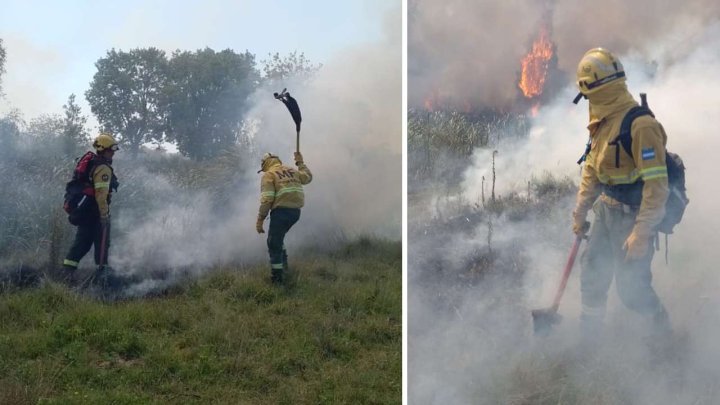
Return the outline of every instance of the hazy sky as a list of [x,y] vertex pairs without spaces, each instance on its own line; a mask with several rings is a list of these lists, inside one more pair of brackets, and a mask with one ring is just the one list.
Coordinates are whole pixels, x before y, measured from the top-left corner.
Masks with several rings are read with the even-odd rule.
[[0,0],[0,34],[7,52],[6,71],[2,78],[4,98],[0,100],[0,112],[5,113],[11,108],[19,108],[27,120],[44,113],[60,113],[69,95],[75,92],[85,115],[91,115],[84,96],[95,70],[94,63],[112,48],[127,50],[134,48],[155,46],[170,52],[177,49],[192,50],[208,47],[218,50],[230,48],[240,52],[247,50],[256,55],[259,62],[272,52],[286,54],[295,50],[302,52],[312,61],[322,63],[344,48],[376,40],[382,36],[383,15],[400,1],[366,0],[311,0],[303,1],[281,0],[206,0],[202,1],[138,0],[103,2],[85,0],[63,1],[16,1]]

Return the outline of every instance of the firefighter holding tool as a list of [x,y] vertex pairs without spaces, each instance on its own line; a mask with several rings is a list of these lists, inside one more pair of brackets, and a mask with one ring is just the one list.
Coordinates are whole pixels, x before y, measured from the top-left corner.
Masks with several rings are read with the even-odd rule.
[[[669,337],[672,331],[667,313],[652,285],[651,264],[658,224],[663,220],[668,192],[668,173],[666,165],[666,134],[661,124],[650,114],[638,115],[629,121],[625,118],[640,108],[627,89],[624,67],[615,56],[603,48],[594,48],[585,53],[578,66],[577,82],[580,92],[576,101],[583,97],[589,100],[589,142],[583,160],[582,176],[573,216],[573,233],[583,236],[587,231],[586,215],[592,209],[594,213],[594,221],[590,230],[587,247],[582,257],[581,289],[582,299],[581,330],[583,337],[594,339],[599,335],[606,310],[607,293],[614,277],[618,294],[624,305],[649,320],[655,336]],[[628,129],[631,145],[629,153],[619,137],[624,122],[631,122]]]
[[262,172],[260,206],[256,224],[257,233],[264,233],[264,221],[269,214],[270,220],[267,240],[271,269],[271,280],[273,284],[282,284],[284,273],[287,269],[287,255],[284,246],[285,235],[298,220],[300,216],[300,210],[304,205],[304,195],[303,186],[311,182],[312,174],[306,165],[300,152],[295,152],[294,156],[297,169],[283,165],[279,157],[270,153],[264,153],[261,162],[261,168],[258,173]]

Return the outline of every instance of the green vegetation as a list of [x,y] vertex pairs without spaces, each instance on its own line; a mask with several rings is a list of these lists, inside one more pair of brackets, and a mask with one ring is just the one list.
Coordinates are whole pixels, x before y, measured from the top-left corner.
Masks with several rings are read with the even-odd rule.
[[250,106],[250,97],[260,86],[280,86],[280,80],[285,86],[291,77],[299,82],[308,81],[320,67],[311,63],[302,53],[293,52],[283,58],[276,52],[270,59],[261,62],[263,74],[257,65],[254,54],[247,51],[238,53],[230,49],[218,51],[208,48],[192,51],[177,50],[170,55],[154,47],[125,51],[112,49],[96,62],[96,72],[85,95],[93,113],[103,129],[115,135],[124,149],[128,150],[133,157],[137,157],[142,145],[149,142],[160,144],[164,141],[171,141],[176,144],[180,153],[195,160],[214,159],[231,145],[248,138],[245,114]]
[[330,254],[309,254],[295,262],[293,281],[284,289],[271,286],[265,266],[217,269],[201,279],[178,287],[160,297],[111,303],[98,302],[51,283],[35,290],[19,290],[0,295],[0,403],[24,404],[107,403],[125,404],[144,403],[329,403],[401,403],[401,348],[402,310],[401,243],[361,239]]
[[[64,137],[55,137],[45,143],[48,149],[35,149],[37,138],[22,131],[17,137],[28,143],[29,147],[21,146],[4,157],[0,149],[0,187],[4,192],[0,200],[0,266],[21,263],[37,267],[58,265],[73,239],[75,228],[67,224],[67,217],[62,207],[65,184],[71,177],[75,165],[72,156],[51,152],[62,148]],[[176,154],[148,151],[129,164],[127,155],[115,160],[120,168],[120,191],[113,200],[114,217],[120,224],[114,227],[114,236],[118,246],[124,234],[136,224],[144,222],[167,203],[163,195],[156,192],[156,182],[159,178],[167,179],[168,185],[173,187],[173,203],[179,206],[189,206],[193,204],[192,197],[198,195],[210,195],[219,205],[234,197],[224,190],[225,184],[216,180],[247,166],[246,160],[250,159],[240,145],[235,145],[223,154],[210,161],[197,162]],[[124,214],[130,221],[123,224],[120,220]],[[2,122],[0,118],[0,146],[2,141]]]
[[466,168],[467,160],[476,148],[490,148],[496,146],[499,140],[504,138],[525,137],[529,128],[527,117],[523,115],[496,112],[491,110],[466,113],[455,111],[426,111],[411,109],[408,112],[408,179],[411,187],[416,183],[426,183],[428,179],[442,179],[442,184],[455,181],[460,178],[460,173]]

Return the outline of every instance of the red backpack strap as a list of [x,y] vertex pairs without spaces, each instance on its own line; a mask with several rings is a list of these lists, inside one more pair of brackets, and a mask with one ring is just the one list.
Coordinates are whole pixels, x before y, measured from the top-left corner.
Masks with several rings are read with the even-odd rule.
[[89,174],[92,169],[94,165],[94,161],[96,154],[91,151],[89,151],[82,156],[79,160],[76,166],[74,174],[78,180],[85,180]]

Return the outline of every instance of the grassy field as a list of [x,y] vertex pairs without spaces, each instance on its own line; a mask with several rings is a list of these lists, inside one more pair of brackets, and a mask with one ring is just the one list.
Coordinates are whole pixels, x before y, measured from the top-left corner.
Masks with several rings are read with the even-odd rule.
[[402,312],[401,243],[361,239],[328,254],[307,254],[292,261],[296,279],[287,287],[272,287],[266,265],[247,269],[221,268],[200,279],[177,287],[160,297],[105,303],[75,293],[62,286],[48,283],[39,288],[3,292],[0,298],[0,404],[147,403],[223,403],[242,404],[367,403],[388,404],[401,402],[401,346]]

